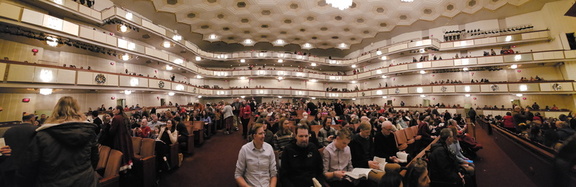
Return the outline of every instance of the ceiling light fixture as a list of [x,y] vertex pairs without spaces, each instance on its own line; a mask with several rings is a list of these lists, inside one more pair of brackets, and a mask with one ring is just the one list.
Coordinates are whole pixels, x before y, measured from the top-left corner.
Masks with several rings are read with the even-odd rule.
[[310,43],[306,43],[304,44],[303,44],[302,48],[305,49],[311,49],[313,47]]
[[378,50],[376,52],[377,55],[382,55],[382,51]]
[[387,60],[387,56],[383,56],[382,55],[381,60]]
[[347,49],[350,47],[348,45],[344,43],[340,43],[338,46],[338,48],[343,49]]
[[46,38],[46,42],[49,46],[54,47],[58,46],[58,39],[54,37],[49,36]]
[[40,89],[39,92],[41,95],[48,95],[52,94],[53,90],[54,89],[47,88],[43,88],[45,89]]
[[176,94],[173,92],[169,92],[168,95],[170,96],[174,96]]
[[201,61],[203,59],[199,56],[196,56],[195,59],[197,61]]
[[133,18],[133,14],[129,12],[128,13],[127,12],[125,16],[128,20],[132,20]]
[[119,27],[119,31],[123,33],[127,32],[128,31],[128,27],[124,25],[120,25]]
[[401,2],[413,2],[415,0],[401,0]]
[[514,64],[509,67],[512,69],[516,69],[518,66],[515,64]]
[[173,70],[173,67],[172,66],[166,65],[166,70],[170,70],[168,71]]
[[353,2],[352,0],[326,0],[326,3],[331,5],[332,7],[337,8],[341,10],[344,10],[352,6]]
[[244,59],[240,59],[241,64],[242,63],[245,63],[247,61]]
[[127,61],[130,60],[130,55],[129,54],[125,54],[121,56],[121,58],[123,61]]
[[133,92],[129,90],[125,90],[124,93],[125,95],[129,95]]
[[355,65],[350,66],[353,68],[356,68],[358,66],[354,64]]
[[163,43],[163,47],[165,48],[169,48],[173,45],[168,41],[164,41]]
[[283,59],[278,59],[278,63],[283,63],[284,62]]
[[276,46],[282,46],[286,45],[286,42],[284,40],[280,39],[276,40],[273,44]]
[[180,35],[174,35],[172,38],[173,40],[178,41],[182,40],[182,36]]
[[311,66],[317,66],[317,64],[315,63],[311,63]]
[[254,45],[254,41],[250,39],[245,39],[243,42],[244,45],[247,46],[253,46]]

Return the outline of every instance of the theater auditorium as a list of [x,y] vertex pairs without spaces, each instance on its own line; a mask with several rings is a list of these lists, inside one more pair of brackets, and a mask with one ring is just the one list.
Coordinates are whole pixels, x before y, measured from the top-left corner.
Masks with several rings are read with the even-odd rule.
[[164,0],[0,0],[0,186],[130,186],[134,187],[227,186],[360,186],[364,187],[423,186],[495,187],[500,186],[576,186],[576,40],[576,6],[573,0]]

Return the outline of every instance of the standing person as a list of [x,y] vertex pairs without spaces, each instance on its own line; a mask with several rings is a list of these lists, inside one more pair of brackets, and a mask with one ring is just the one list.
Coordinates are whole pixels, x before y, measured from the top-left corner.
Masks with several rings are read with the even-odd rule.
[[344,180],[345,172],[352,171],[353,169],[352,165],[350,147],[349,149],[348,145],[351,141],[352,133],[349,129],[343,128],[338,133],[334,141],[328,145],[326,147],[323,151],[323,158],[324,174],[327,180],[329,185],[332,187],[353,186],[351,182]]
[[110,135],[111,117],[109,114],[105,113],[103,116],[103,123],[102,128],[99,134],[98,135],[98,143],[105,146],[112,147],[113,141],[111,136]]
[[468,116],[473,124],[474,122],[475,124],[476,118],[476,114],[477,116],[475,109],[474,111],[473,107],[470,107],[470,110],[468,112]]
[[129,119],[124,112],[122,106],[118,106],[113,109],[114,118],[113,116],[112,121],[110,128],[110,135],[112,138],[113,143],[111,148],[121,151],[123,153],[122,158],[121,164],[120,171],[124,171],[128,169],[131,169],[132,165],[133,147],[132,140],[130,134],[130,130],[128,126],[129,124]]
[[243,129],[242,130],[242,135],[245,140],[247,136],[248,127],[248,124],[250,120],[252,112],[251,107],[246,101],[243,101],[243,105],[240,110],[240,116]]
[[64,96],[58,100],[51,116],[47,119],[45,124],[36,130],[36,135],[30,143],[25,154],[18,173],[24,180],[20,181],[20,186],[72,186],[97,187],[97,180],[94,169],[98,162],[98,146],[96,140],[96,125],[87,121],[86,117],[82,114],[79,106],[76,100],[69,96]]
[[304,187],[313,186],[313,177],[323,185],[325,181],[322,157],[314,144],[309,143],[310,131],[307,125],[297,125],[296,141],[292,141],[284,150],[281,157],[281,165],[279,178],[282,186],[285,187]]
[[250,131],[250,135],[253,140],[243,145],[239,153],[234,176],[239,187],[249,186],[266,187],[275,187],[277,182],[277,176],[276,158],[272,146],[264,141],[266,134],[263,124],[255,124]]
[[224,121],[226,129],[226,131],[224,131],[224,134],[230,134],[232,126],[234,122],[234,116],[232,106],[227,102],[225,102],[225,105],[222,111],[224,117]]
[[29,114],[22,117],[22,124],[17,125],[10,128],[5,132],[4,137],[6,145],[10,147],[11,151],[11,156],[7,157],[4,162],[0,163],[0,171],[1,177],[0,182],[0,186],[15,186],[15,175],[20,165],[24,160],[22,160],[29,144],[33,138],[36,133],[37,126],[33,125],[36,117],[34,114]]
[[238,131],[238,123],[242,123],[240,121],[240,112],[242,105],[242,101],[241,103],[239,99],[237,99],[232,103],[232,107],[234,116],[234,121],[233,126],[234,124],[234,130],[237,131]]

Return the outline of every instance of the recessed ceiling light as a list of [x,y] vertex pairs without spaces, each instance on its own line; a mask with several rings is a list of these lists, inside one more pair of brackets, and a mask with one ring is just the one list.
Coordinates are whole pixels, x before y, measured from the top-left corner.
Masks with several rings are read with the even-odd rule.
[[176,41],[178,41],[182,40],[182,36],[180,35],[174,35],[172,39]]

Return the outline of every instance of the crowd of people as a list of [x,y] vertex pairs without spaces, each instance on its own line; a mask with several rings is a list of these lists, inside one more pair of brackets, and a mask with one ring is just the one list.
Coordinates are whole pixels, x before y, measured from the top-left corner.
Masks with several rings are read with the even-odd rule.
[[[2,159],[3,163],[19,163],[9,172],[3,172],[4,182],[27,184],[39,183],[64,184],[68,186],[95,186],[93,166],[97,160],[98,145],[106,145],[123,152],[121,172],[130,172],[132,161],[131,136],[156,139],[156,154],[160,163],[170,158],[169,145],[176,143],[186,144],[188,131],[182,121],[201,121],[221,127],[225,134],[229,134],[241,125],[243,137],[249,141],[240,149],[234,176],[239,186],[274,186],[278,184],[285,186],[311,186],[316,182],[333,186],[400,186],[426,186],[430,183],[457,186],[475,184],[475,174],[473,161],[475,154],[482,146],[467,134],[468,125],[462,114],[452,114],[447,110],[441,111],[442,103],[419,112],[398,110],[391,106],[365,105],[343,102],[339,100],[330,103],[309,101],[257,103],[254,99],[202,104],[198,103],[160,112],[153,108],[134,106],[127,111],[121,106],[113,107],[111,113],[102,106],[105,111],[95,110],[88,113],[89,117],[81,112],[75,98],[63,97],[58,102],[52,114],[45,119],[42,125],[36,127],[36,115],[23,115],[23,124],[9,130],[5,136],[8,148],[2,146],[2,153],[16,159],[10,161]],[[569,115],[556,118],[544,118],[538,114],[532,115],[529,109],[515,107],[512,127],[508,121],[510,117],[486,116],[485,120],[502,125],[513,132],[525,134],[527,138],[558,148],[573,135],[576,119]],[[356,168],[368,168],[386,171],[377,181],[352,178],[348,173]],[[438,143],[431,145],[428,158],[415,160],[408,168],[400,167],[407,161],[397,157],[399,152],[415,155],[438,138]],[[417,134],[405,143],[397,144],[395,140],[395,131],[416,127]],[[477,113],[471,107],[466,115],[474,122]],[[84,162],[64,162],[68,159],[83,160],[79,157],[90,158]],[[383,166],[373,157],[380,157],[388,163]],[[397,174],[403,169],[408,169],[405,176]],[[75,171],[62,176],[57,174],[71,170]],[[160,164],[159,170],[170,170]],[[318,131],[311,130],[316,126],[320,127]],[[68,149],[72,146],[82,149]]]

